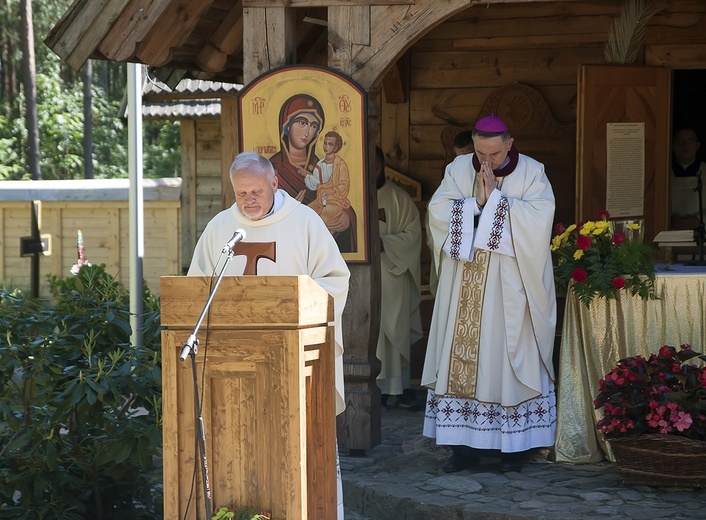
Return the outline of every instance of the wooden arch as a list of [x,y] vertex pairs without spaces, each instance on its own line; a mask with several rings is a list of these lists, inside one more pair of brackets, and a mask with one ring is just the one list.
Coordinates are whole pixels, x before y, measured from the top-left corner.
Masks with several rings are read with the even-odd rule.
[[[448,2],[439,2],[432,0],[425,0],[412,5],[399,5],[369,6],[369,45],[356,44],[349,36],[353,30],[349,19],[338,17],[338,11],[347,8],[339,7],[329,7],[329,65],[337,68],[350,76],[365,89],[369,90],[379,84],[385,74],[397,61],[403,53],[430,31],[448,18],[472,5],[468,0],[452,0]],[[351,46],[341,45],[344,41],[349,41]]]

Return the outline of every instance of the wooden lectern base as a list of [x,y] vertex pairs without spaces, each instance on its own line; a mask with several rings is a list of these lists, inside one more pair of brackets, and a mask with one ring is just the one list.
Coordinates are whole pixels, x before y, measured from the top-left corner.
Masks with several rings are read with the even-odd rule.
[[[336,519],[336,475],[334,357],[334,332],[331,324],[333,301],[310,277],[288,277],[225,277],[213,302],[209,332],[205,321],[198,336],[200,341],[196,357],[198,377],[206,373],[198,387],[203,389],[203,412],[211,499],[214,508],[226,505],[271,512],[274,519]],[[201,519],[205,508],[199,456],[195,440],[195,406],[190,358],[183,364],[178,357],[208,296],[208,279],[204,277],[162,277],[162,324],[167,327],[162,334],[163,378],[164,518]],[[188,504],[195,472],[194,499]]]

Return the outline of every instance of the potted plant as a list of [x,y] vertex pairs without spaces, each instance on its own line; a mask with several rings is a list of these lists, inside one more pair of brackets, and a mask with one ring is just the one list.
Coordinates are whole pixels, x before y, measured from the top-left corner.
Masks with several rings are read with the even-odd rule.
[[[602,409],[603,415],[596,426],[609,441],[625,483],[666,486],[706,487],[706,375],[705,356],[693,350],[689,344],[682,344],[679,349],[666,345],[648,358],[637,356],[622,359],[599,383],[599,392],[594,402],[596,409]],[[691,362],[700,360],[699,364]]]
[[[555,262],[554,269],[555,282],[560,291],[566,291],[570,284],[573,291],[582,303],[588,307],[595,296],[617,299],[621,291],[627,291],[644,299],[656,299],[654,287],[655,272],[653,250],[639,239],[620,231],[614,231],[609,212],[600,211],[595,221],[588,221],[564,227],[561,223],[556,224],[550,248],[554,255]],[[627,231],[637,231],[640,227],[639,222],[627,225]]]

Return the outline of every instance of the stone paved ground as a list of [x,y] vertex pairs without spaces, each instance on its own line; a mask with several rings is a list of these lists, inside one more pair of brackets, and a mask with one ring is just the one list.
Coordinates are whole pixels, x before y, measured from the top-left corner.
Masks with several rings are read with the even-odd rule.
[[602,519],[607,518],[639,520],[676,519],[706,519],[706,489],[635,487],[624,486],[615,465],[609,462],[575,465],[548,462],[540,453],[518,473],[501,474],[497,470],[497,460],[483,460],[480,468],[447,475],[440,470],[450,451],[421,436],[423,413],[400,409],[382,410],[383,443],[367,452],[365,457],[353,457],[340,454],[347,520],[458,520],[481,519],[485,520],[536,519]]

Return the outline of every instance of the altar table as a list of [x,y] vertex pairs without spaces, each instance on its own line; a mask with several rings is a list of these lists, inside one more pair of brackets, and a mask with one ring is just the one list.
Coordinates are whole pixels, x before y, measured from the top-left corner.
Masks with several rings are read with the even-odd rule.
[[592,402],[598,393],[599,382],[622,358],[638,355],[647,357],[666,344],[676,346],[686,343],[691,344],[696,351],[706,353],[706,267],[674,265],[668,268],[659,264],[656,268],[655,287],[659,300],[645,300],[624,292],[618,300],[594,299],[588,309],[570,290],[567,296],[560,347],[557,412],[557,430],[555,444],[555,458],[556,462],[589,463],[605,459],[614,460],[611,449],[595,426],[602,415],[602,410],[596,410]]

